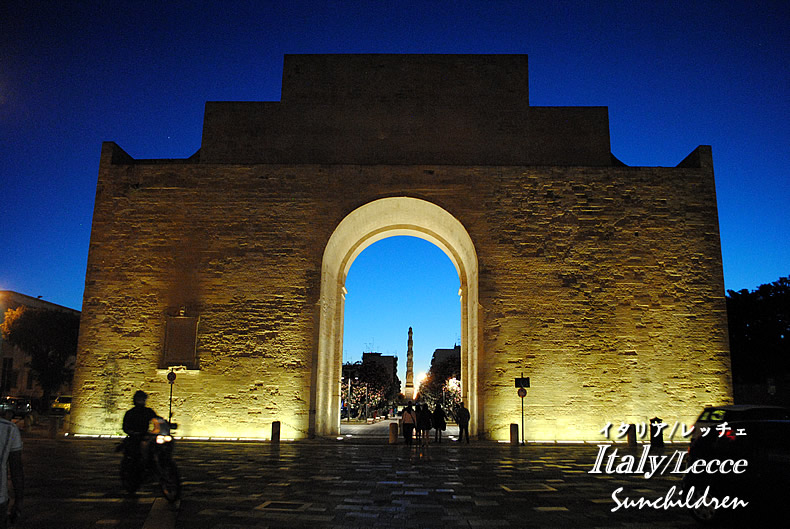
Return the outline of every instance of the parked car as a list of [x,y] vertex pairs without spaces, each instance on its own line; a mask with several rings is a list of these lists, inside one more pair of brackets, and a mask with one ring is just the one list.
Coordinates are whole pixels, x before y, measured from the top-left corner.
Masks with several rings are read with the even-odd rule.
[[57,396],[50,406],[50,412],[57,414],[65,414],[70,413],[70,408],[72,400],[72,396]]
[[724,405],[707,407],[702,411],[695,424],[692,439],[699,437],[703,428],[709,428],[713,431],[720,424],[725,422],[730,423],[736,421],[761,420],[790,420],[790,409],[778,406],[760,405]]
[[32,406],[30,400],[24,397],[17,397],[7,396],[0,399],[0,416],[13,418],[16,417],[26,417],[32,410]]
[[[687,492],[694,486],[693,500],[698,500],[707,490],[706,499],[722,500],[727,496],[732,503],[734,497],[749,504],[745,506],[718,508],[712,502],[701,502],[690,509],[692,516],[703,524],[718,524],[724,522],[756,521],[756,516],[778,519],[781,515],[787,520],[788,492],[790,484],[790,419],[757,419],[718,421],[719,425],[726,422],[726,427],[719,430],[713,428],[706,434],[695,437],[690,444],[687,463],[689,469],[697,460],[704,460],[710,464],[704,471],[685,473],[683,480],[683,490]],[[757,411],[757,407],[750,407],[748,411],[744,408],[738,410],[746,413],[782,413],[775,409],[770,411]],[[708,408],[700,417],[706,420],[718,418],[719,414],[706,414]],[[739,415],[724,413],[730,419]],[[746,461],[737,467],[734,464],[740,461]]]

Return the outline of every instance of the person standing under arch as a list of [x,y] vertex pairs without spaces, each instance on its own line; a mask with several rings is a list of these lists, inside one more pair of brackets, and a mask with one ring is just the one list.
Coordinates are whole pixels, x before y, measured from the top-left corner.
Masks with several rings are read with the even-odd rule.
[[417,428],[420,433],[420,446],[427,447],[429,443],[430,431],[432,427],[432,414],[427,404],[423,404],[418,407],[417,416]]
[[440,404],[437,403],[433,413],[432,422],[435,429],[435,442],[441,443],[442,437],[442,433],[446,428],[446,416]]
[[465,433],[467,445],[470,442],[469,437],[469,429],[468,429],[470,418],[470,414],[469,410],[465,408],[464,402],[461,402],[459,408],[456,413],[456,418],[459,428],[459,442],[463,442],[464,435]]
[[416,415],[412,407],[411,400],[403,411],[402,421],[404,438],[407,446],[411,446],[415,427],[417,420]]

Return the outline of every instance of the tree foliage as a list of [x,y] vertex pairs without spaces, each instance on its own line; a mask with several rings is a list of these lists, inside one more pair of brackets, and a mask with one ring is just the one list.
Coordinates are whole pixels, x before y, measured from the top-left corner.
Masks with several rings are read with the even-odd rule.
[[[397,397],[400,390],[400,382],[397,376],[391,376],[385,368],[376,362],[365,363],[358,362],[354,364],[347,363],[344,370],[344,374],[350,374],[353,378],[351,385],[350,403],[353,408],[364,407],[366,402],[370,410],[388,408]],[[341,397],[344,401],[349,399],[349,382],[345,376],[341,386]]]
[[727,302],[727,311],[729,323],[729,334],[733,376],[737,383],[762,383],[771,378],[776,379],[790,376],[790,277],[784,277],[773,283],[762,285],[755,290],[728,291]]
[[368,385],[369,392],[374,391],[382,395],[382,400],[391,399],[398,393],[392,394],[395,390],[393,377],[380,365],[374,362],[366,363],[363,362],[359,371],[359,381]]
[[27,308],[23,306],[16,309],[8,309],[5,314],[5,318],[0,327],[4,339],[18,347],[30,356],[30,367],[34,377],[42,389],[45,399],[56,393],[63,384],[71,380],[74,372],[68,366],[69,358],[76,355],[80,319],[77,314],[52,310]]
[[451,357],[438,364],[432,364],[430,369],[425,378],[420,385],[419,390],[420,400],[424,400],[432,409],[437,404],[443,404],[446,409],[452,412],[457,407],[461,400],[460,385],[457,381],[461,379],[460,357]]

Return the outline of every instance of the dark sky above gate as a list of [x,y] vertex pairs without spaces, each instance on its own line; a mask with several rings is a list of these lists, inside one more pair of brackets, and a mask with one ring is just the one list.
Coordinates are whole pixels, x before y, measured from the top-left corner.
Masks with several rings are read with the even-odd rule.
[[[790,274],[790,185],[787,169],[790,164],[790,3],[784,1],[476,2],[454,1],[236,1],[212,2],[5,0],[0,9],[0,290],[13,290],[74,308],[81,308],[94,195],[101,142],[111,139],[136,158],[190,157],[200,146],[204,103],[208,100],[279,100],[284,53],[529,53],[531,105],[609,106],[612,152],[627,165],[675,166],[700,143],[713,145],[726,289],[750,289]],[[380,243],[384,257],[376,259],[376,244],[352,267],[347,312],[345,350],[356,360],[364,349],[404,354],[408,325],[415,326],[415,347],[423,361],[436,347],[451,347],[458,338],[457,276],[442,253],[413,240],[389,239]],[[368,286],[389,273],[413,293],[405,302]],[[447,289],[453,296],[449,310],[434,305],[439,286],[431,271],[448,269]],[[356,295],[383,315],[375,322],[354,319]],[[406,317],[384,316],[384,310],[396,305]],[[447,314],[447,320],[428,320],[429,312]],[[404,269],[404,263],[421,263],[414,271]]]

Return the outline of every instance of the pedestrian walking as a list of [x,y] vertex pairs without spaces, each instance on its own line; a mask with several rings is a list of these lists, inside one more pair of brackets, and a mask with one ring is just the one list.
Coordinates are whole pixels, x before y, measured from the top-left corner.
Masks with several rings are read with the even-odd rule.
[[406,445],[411,446],[417,419],[415,412],[410,401],[404,410],[402,418],[403,429],[403,433]]
[[[18,428],[13,422],[0,418],[0,529],[6,529],[9,518],[12,523],[21,518],[24,493],[24,480],[22,462],[22,439]],[[9,469],[14,492],[14,501],[12,507],[9,511],[9,502],[10,498],[8,486]]]
[[446,416],[443,410],[439,404],[437,404],[434,410],[432,419],[432,423],[435,430],[435,442],[441,443],[442,437],[442,432],[446,430]]
[[419,407],[417,414],[417,427],[420,434],[420,446],[427,446],[429,442],[430,432],[432,426],[431,413],[427,404],[424,404]]
[[464,402],[461,402],[459,407],[456,413],[456,418],[459,428],[459,441],[462,442],[465,434],[467,444],[469,444],[469,432],[468,427],[470,419],[470,414],[469,410],[465,408]]

